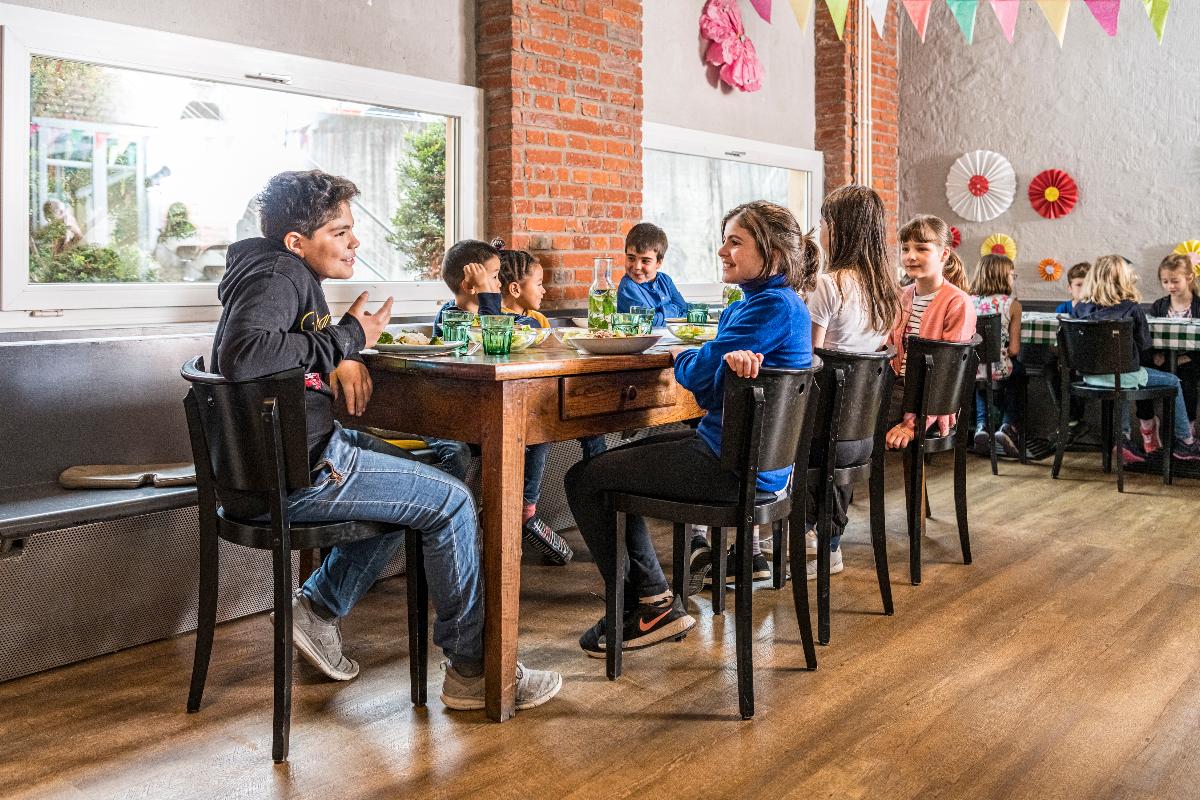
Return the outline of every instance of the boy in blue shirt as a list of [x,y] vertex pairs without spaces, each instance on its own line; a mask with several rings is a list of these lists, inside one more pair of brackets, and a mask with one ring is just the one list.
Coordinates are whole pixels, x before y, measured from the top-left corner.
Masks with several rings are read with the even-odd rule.
[[668,244],[667,237],[664,231],[651,223],[644,222],[636,225],[628,232],[625,243],[626,261],[626,273],[619,284],[617,296],[617,310],[622,313],[628,313],[633,305],[653,308],[655,312],[653,326],[662,326],[666,318],[680,318],[686,315],[687,305],[669,275],[660,271]]
[[1080,262],[1070,268],[1067,275],[1071,299],[1060,303],[1055,310],[1055,314],[1071,314],[1072,310],[1083,298],[1083,289],[1084,283],[1091,266],[1089,262]]

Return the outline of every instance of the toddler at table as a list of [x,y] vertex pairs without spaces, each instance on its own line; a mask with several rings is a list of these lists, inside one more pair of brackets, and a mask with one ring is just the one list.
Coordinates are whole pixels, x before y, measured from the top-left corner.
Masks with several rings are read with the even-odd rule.
[[662,326],[666,318],[684,317],[687,312],[687,303],[680,294],[670,276],[660,270],[668,245],[667,237],[664,231],[651,223],[641,222],[629,230],[625,241],[626,271],[618,286],[617,299],[617,310],[622,313],[628,313],[632,307],[639,306],[654,309],[653,326]]
[[[1018,433],[1013,422],[1017,401],[1014,383],[1023,377],[1023,366],[1019,359],[1021,332],[1021,303],[1013,296],[1015,267],[1011,259],[1004,255],[989,254],[982,257],[976,265],[971,282],[971,293],[976,315],[999,313],[1001,320],[1001,362],[992,366],[990,378],[998,383],[999,388],[996,403],[1001,413],[1001,424],[994,436],[994,441],[989,441],[984,420],[987,411],[984,390],[977,390],[975,400],[977,430],[973,438],[976,451],[986,455],[995,446],[999,455],[1020,456],[1017,447]],[[987,379],[987,365],[980,364],[978,375],[979,379]]]
[[[604,503],[605,492],[635,491],[666,496],[681,502],[735,501],[739,485],[738,476],[721,468],[723,381],[726,364],[742,377],[756,377],[760,367],[805,369],[812,365],[811,319],[798,291],[811,289],[820,259],[817,243],[803,233],[790,210],[762,200],[735,207],[723,219],[723,243],[719,251],[723,282],[740,284],[746,300],[729,305],[720,316],[716,338],[699,348],[674,347],[676,381],[695,395],[697,403],[708,411],[696,429],[651,436],[575,465],[566,475],[567,499],[605,582],[610,584],[615,571],[615,537],[625,537],[629,565],[625,586],[608,588],[626,593],[623,649],[634,650],[681,637],[696,624],[669,588],[644,519],[631,514],[628,532],[616,529],[616,513]],[[604,617],[581,635],[579,645],[589,656],[603,657],[608,639]],[[774,493],[786,488],[792,467],[759,474],[757,489]]]
[[[1084,289],[1084,300],[1075,306],[1070,316],[1079,319],[1114,320],[1129,318],[1133,319],[1133,343],[1135,362],[1141,363],[1142,354],[1151,348],[1152,340],[1147,317],[1138,304],[1140,295],[1135,285],[1136,279],[1127,260],[1117,254],[1098,258],[1087,277]],[[1187,461],[1200,460],[1200,444],[1192,435],[1180,380],[1176,375],[1143,365],[1136,371],[1122,375],[1121,380],[1140,387],[1163,387],[1174,386],[1175,390],[1174,458]],[[1120,409],[1122,423],[1124,458],[1128,464],[1145,461],[1145,450],[1130,440],[1128,407]],[[1138,415],[1144,440],[1157,445],[1157,436],[1148,439],[1147,435],[1158,430],[1151,403],[1149,409],[1138,403]],[[1092,385],[1112,387],[1112,376],[1084,376],[1084,381]]]
[[[433,336],[440,336],[442,317],[448,311],[461,311],[484,315],[503,315],[499,276],[501,263],[499,250],[491,244],[478,240],[468,239],[456,243],[447,250],[443,258],[441,273],[442,279],[454,295],[454,299],[445,303],[436,313],[433,325]],[[533,318],[517,314],[514,323],[532,325],[536,322]]]
[[[501,239],[494,239],[491,244],[498,249],[500,264],[498,278],[500,287],[502,312],[523,320],[533,320],[528,324],[536,328],[550,328],[549,320],[538,311],[546,291],[543,284],[544,269],[532,254],[523,250],[503,249],[504,243]],[[522,531],[524,538],[552,564],[565,564],[573,555],[570,546],[536,514],[548,456],[553,443],[548,442],[526,446],[524,478]],[[606,438],[601,434],[578,439],[584,461],[606,451]]]
[[[1192,260],[1185,254],[1172,254],[1163,259],[1158,268],[1158,277],[1167,295],[1157,300],[1152,304],[1149,316],[1200,321],[1200,291],[1197,286]],[[1194,429],[1197,406],[1198,386],[1200,382],[1200,352],[1190,351],[1177,354],[1175,374],[1179,377],[1183,389],[1185,404]],[[1161,350],[1153,350],[1143,354],[1144,366],[1164,367],[1167,361],[1167,354]],[[1152,441],[1147,442],[1144,435],[1144,444],[1152,448],[1157,447],[1155,430]]]

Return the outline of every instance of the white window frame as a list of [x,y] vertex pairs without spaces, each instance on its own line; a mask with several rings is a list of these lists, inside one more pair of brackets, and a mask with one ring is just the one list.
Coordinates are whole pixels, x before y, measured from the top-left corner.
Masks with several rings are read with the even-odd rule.
[[[33,54],[236,85],[264,88],[344,101],[400,108],[452,118],[453,136],[448,145],[458,159],[447,159],[448,201],[456,229],[446,231],[447,241],[476,237],[481,228],[483,201],[481,184],[483,92],[477,88],[267,50],[45,11],[0,4],[0,193],[0,311],[29,312],[31,316],[78,309],[179,309],[176,317],[194,319],[199,307],[219,307],[215,283],[127,284],[30,284],[28,272],[30,65]],[[397,311],[427,309],[433,301],[449,296],[448,288],[440,281],[369,282],[349,280],[326,283],[325,292],[331,304],[347,304],[365,289],[374,298],[395,295]],[[286,85],[249,76],[288,76]],[[110,311],[113,324],[120,324],[121,315]]]
[[[807,228],[818,229],[820,222],[820,206],[824,193],[824,155],[819,151],[781,145],[659,123],[645,122],[643,126],[643,150],[654,150],[762,165],[806,172],[810,174],[806,204],[809,219],[797,221]],[[678,284],[681,294],[701,300],[720,300],[723,285],[718,282]]]

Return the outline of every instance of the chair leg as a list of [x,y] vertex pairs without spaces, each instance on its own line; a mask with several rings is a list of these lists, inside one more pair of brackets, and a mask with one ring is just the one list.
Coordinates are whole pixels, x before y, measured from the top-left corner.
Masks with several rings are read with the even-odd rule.
[[718,527],[711,528],[712,569],[710,573],[712,577],[711,597],[712,611],[714,615],[723,614],[725,609],[725,593],[727,576],[726,569],[726,533],[724,528]]
[[682,523],[675,523],[673,527],[673,553],[672,578],[674,594],[686,608],[688,599],[688,571],[691,554],[691,543],[686,524]]
[[1056,435],[1056,441],[1055,454],[1051,472],[1052,479],[1058,479],[1065,451],[1067,433],[1069,429],[1069,416],[1070,396],[1069,389],[1059,404],[1059,417]]
[[743,524],[738,528],[735,548],[737,555],[737,574],[735,620],[735,641],[739,704],[739,709],[743,719],[750,719],[754,714],[754,686],[752,652],[753,637],[752,633],[753,561],[751,537],[755,536],[755,525]]
[[420,532],[410,529],[405,532],[407,601],[408,607],[408,625],[410,672],[410,692],[412,703],[418,707],[425,706],[427,701],[428,651],[428,593],[423,556],[423,543]]
[[194,658],[187,708],[189,713],[198,711],[201,703],[211,656],[218,598],[219,556],[219,542],[215,530],[200,530],[198,614]]
[[906,451],[907,462],[906,467],[909,474],[910,495],[908,513],[908,531],[910,543],[910,580],[913,585],[919,585],[921,580],[920,569],[920,546],[924,523],[924,505],[925,487],[922,455],[911,444]]
[[787,519],[777,520],[772,526],[773,551],[772,556],[772,570],[773,574],[772,589],[781,589],[787,581],[786,563],[784,552],[790,533]]
[[1118,412],[1111,414],[1110,440],[1116,444],[1111,451],[1115,453],[1117,485],[1119,493],[1123,493],[1124,487],[1124,450],[1121,429],[1126,414]]
[[1019,423],[1018,432],[1018,443],[1017,441],[1019,461],[1023,465],[1028,463],[1026,447],[1026,436],[1025,429],[1027,417],[1026,410],[1028,406],[1029,376],[1026,372],[1020,380],[1021,393],[1019,406],[1017,410]]
[[985,431],[987,432],[992,474],[998,475],[997,455],[994,434],[993,413],[995,384],[990,378],[991,365],[989,364],[984,367],[989,373],[989,379],[985,381]]
[[626,567],[626,546],[629,522],[627,514],[618,512],[616,516],[616,530],[614,554],[614,573],[606,592],[606,625],[605,638],[606,660],[606,673],[609,680],[614,680],[621,675],[622,666],[623,629]]
[[832,526],[832,502],[827,497],[816,525],[817,539],[817,595],[818,617],[818,640],[820,644],[827,645],[830,638],[830,546]]
[[1112,455],[1116,445],[1112,434],[1114,420],[1113,401],[1106,399],[1101,401],[1102,458],[1103,471],[1108,474],[1112,469]]
[[815,670],[817,666],[816,655],[809,605],[807,580],[798,577],[806,572],[806,563],[805,541],[803,536],[791,536],[788,540],[790,568],[793,576],[792,587],[795,612],[805,655],[806,669]]
[[929,519],[933,519],[932,508],[929,499],[927,484],[922,484],[922,499],[924,510],[924,518]]
[[272,550],[274,594],[274,659],[274,693],[272,758],[277,764],[286,761],[289,750],[293,652],[292,645],[292,602],[290,549],[285,551],[277,545]]
[[883,608],[886,616],[894,613],[886,546],[886,522],[884,502],[884,472],[882,455],[874,455],[869,482],[870,508],[870,526],[873,552]]
[[1160,435],[1160,439],[1163,439],[1163,479],[1164,485],[1172,485],[1173,454],[1175,437],[1174,432],[1174,397],[1170,398],[1163,398],[1163,420],[1166,436]]
[[958,531],[964,564],[971,564],[972,560],[969,537],[966,488],[966,445],[955,446],[954,491]]

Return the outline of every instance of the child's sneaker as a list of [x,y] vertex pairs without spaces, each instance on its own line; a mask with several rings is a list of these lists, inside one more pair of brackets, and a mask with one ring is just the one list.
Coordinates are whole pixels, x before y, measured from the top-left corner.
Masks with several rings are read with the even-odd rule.
[[806,555],[813,556],[817,555],[817,535],[815,530],[810,530],[805,533],[805,545]]
[[[561,690],[562,678],[559,672],[528,669],[518,661],[516,671],[516,708],[522,710],[539,706],[554,697]],[[447,660],[443,665],[445,673],[441,698],[446,707],[455,710],[477,710],[485,708],[485,680],[482,674],[476,677],[465,677],[460,675]]]
[[[842,556],[842,552],[840,547],[830,553],[830,575],[840,573],[844,568]],[[818,563],[815,558],[807,561],[806,567],[808,580],[816,580],[817,576]]]
[[1179,439],[1175,440],[1173,448],[1173,457],[1179,460],[1186,461],[1200,461],[1200,439],[1193,438],[1190,444]]
[[[337,620],[325,621],[311,608],[311,601],[297,588],[292,597],[292,626],[293,644],[307,661],[331,679],[341,681],[352,680],[359,672],[359,664],[343,655],[340,628]],[[273,623],[274,613],[269,616]]]
[[[1130,438],[1127,436],[1123,438],[1122,446],[1124,463],[1129,464],[1143,463],[1147,458],[1144,453],[1140,451]],[[1116,450],[1114,447],[1114,458],[1116,455]]]
[[981,426],[975,431],[973,442],[973,449],[975,453],[986,456],[990,454],[990,447],[991,443],[986,430]]
[[538,517],[534,515],[523,524],[522,530],[524,541],[531,547],[542,555],[549,563],[560,566],[569,563],[573,557],[573,550],[564,539],[551,529]]
[[[771,564],[763,553],[752,555],[752,581],[756,582],[770,579],[772,575]],[[726,570],[726,586],[732,586],[736,584],[736,576],[737,564],[732,551],[727,555]]]
[[996,432],[994,437],[997,448],[998,455],[1014,457],[1019,457],[1019,450],[1016,442],[1019,437],[1017,431],[1011,424],[1006,423],[1001,425],[1001,428]]
[[1158,419],[1156,417],[1149,420],[1140,421],[1140,425],[1143,448],[1143,450],[1147,455],[1160,449],[1161,443],[1158,428]]
[[691,547],[691,555],[689,563],[688,590],[689,596],[698,595],[701,591],[712,566],[712,551],[708,541],[702,535],[693,537]]
[[[654,604],[640,604],[624,614],[622,652],[645,648],[670,639],[681,640],[695,624],[695,619],[684,610],[679,598],[672,597]],[[588,656],[598,658],[605,657],[606,619],[602,618],[579,638],[579,644]]]

